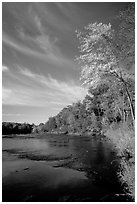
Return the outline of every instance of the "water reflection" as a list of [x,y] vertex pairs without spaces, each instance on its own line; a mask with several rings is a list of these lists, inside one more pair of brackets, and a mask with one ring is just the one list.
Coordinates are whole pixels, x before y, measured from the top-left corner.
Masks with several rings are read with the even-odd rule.
[[105,142],[102,142],[102,140],[94,138],[89,139],[88,141],[83,138],[84,139],[75,139],[71,141],[71,146],[73,146],[73,153],[79,156],[79,157],[87,166],[91,167],[95,165],[103,165],[108,163],[115,158],[115,155],[113,151],[112,152],[112,147],[109,143]]
[[[97,198],[101,197],[108,193],[119,190],[115,170],[111,164],[111,161],[115,159],[115,154],[112,150],[112,146],[107,141],[95,138],[62,135],[58,136],[54,135],[44,135],[40,138],[4,138],[3,141],[3,201],[79,201],[83,199],[86,201],[98,201]],[[44,195],[46,191],[49,196]],[[53,193],[56,196],[53,198]],[[84,172],[79,172],[80,170]],[[32,189],[30,193],[30,189]]]
[[42,150],[47,151],[45,150],[49,151],[49,145],[47,141],[45,139],[45,141],[40,139],[30,138],[4,138],[2,142],[3,150],[6,149],[17,149],[15,148],[22,149],[28,151],[34,151],[32,150],[37,151],[37,150],[44,151]]

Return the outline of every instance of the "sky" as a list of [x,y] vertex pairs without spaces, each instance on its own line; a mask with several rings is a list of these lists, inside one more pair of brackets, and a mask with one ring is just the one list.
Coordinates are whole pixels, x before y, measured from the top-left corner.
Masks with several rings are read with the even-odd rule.
[[120,10],[127,6],[127,3],[122,3],[118,2],[112,3],[75,2],[51,2],[39,2],[41,3],[33,2],[10,2],[3,2],[2,5],[2,121],[9,122],[25,122],[38,124],[42,122],[45,123],[49,117],[54,116],[63,108],[73,103],[83,99],[87,93],[86,89],[82,87],[79,79],[80,75],[80,66],[75,59],[79,54],[78,48],[79,44],[75,31],[78,30],[82,30],[87,24],[96,22],[111,23],[114,28],[118,24],[116,17]]

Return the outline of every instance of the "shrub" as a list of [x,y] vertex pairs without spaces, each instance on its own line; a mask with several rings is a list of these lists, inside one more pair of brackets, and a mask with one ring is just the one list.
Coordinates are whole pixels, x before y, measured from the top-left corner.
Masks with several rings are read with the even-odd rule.
[[134,129],[130,127],[125,123],[124,123],[117,125],[118,124],[113,124],[105,134],[113,143],[117,151],[118,156],[121,158],[120,167],[120,171],[119,169],[118,175],[122,184],[124,187],[124,191],[130,195],[134,200],[135,196],[135,138]]

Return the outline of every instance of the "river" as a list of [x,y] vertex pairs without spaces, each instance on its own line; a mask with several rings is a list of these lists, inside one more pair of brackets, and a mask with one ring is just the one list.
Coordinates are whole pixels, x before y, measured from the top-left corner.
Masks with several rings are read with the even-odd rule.
[[113,147],[109,141],[104,137],[77,136],[42,134],[44,135],[26,135],[4,136],[2,140],[2,147],[3,151],[2,158],[2,201],[5,202],[37,202],[50,201],[57,202],[88,201],[115,201],[114,198],[116,194],[120,194],[122,191],[121,187],[116,175],[117,167],[117,162],[116,154]]

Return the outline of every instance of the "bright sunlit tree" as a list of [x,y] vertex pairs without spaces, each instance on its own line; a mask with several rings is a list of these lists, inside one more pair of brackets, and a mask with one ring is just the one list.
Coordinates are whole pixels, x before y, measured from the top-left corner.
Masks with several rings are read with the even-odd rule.
[[[127,97],[132,117],[134,123],[135,116],[134,109],[133,95],[129,89],[129,81],[134,80],[133,74],[126,70],[129,69],[129,64],[132,66],[134,65],[134,57],[135,59],[134,52],[134,24],[133,5],[132,7],[120,14],[121,23],[118,31],[113,30],[111,24],[96,23],[92,23],[85,27],[83,32],[77,31],[77,36],[80,42],[80,51],[81,55],[77,58],[82,64],[81,79],[84,85],[86,85],[91,88],[94,88],[105,81],[109,82],[109,86],[113,86],[113,90],[115,88],[116,92],[122,86]],[[129,35],[131,40],[123,41],[123,34],[125,37],[124,39],[129,39]],[[126,13],[131,13],[130,18]],[[130,62],[131,63],[127,63],[128,58]],[[127,27],[127,32],[125,31]],[[123,20],[126,19],[126,21]],[[132,58],[132,64],[131,62]]]

